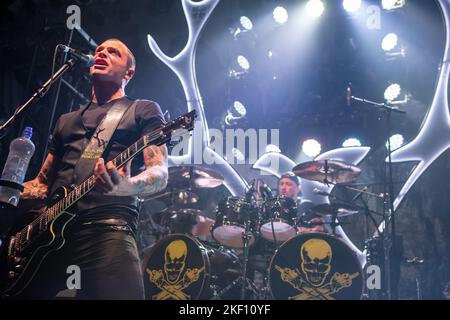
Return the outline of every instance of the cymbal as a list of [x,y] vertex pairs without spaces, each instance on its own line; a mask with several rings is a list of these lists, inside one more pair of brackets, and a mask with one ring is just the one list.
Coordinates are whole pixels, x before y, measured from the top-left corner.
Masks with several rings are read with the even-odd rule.
[[170,167],[169,170],[168,188],[183,189],[191,187],[200,188],[214,188],[219,186],[223,184],[224,179],[220,174],[213,171],[198,167],[190,166],[178,166],[176,167]]
[[348,205],[337,203],[333,204],[324,204],[318,205],[310,209],[311,211],[320,215],[336,215],[337,218],[352,215],[358,213],[358,211],[356,207]]
[[341,161],[333,160],[321,160],[317,161],[313,161],[301,163],[294,167],[292,171],[298,176],[305,179],[315,181],[326,183],[336,184],[343,183],[348,183],[354,181],[361,173],[361,169],[355,166]]

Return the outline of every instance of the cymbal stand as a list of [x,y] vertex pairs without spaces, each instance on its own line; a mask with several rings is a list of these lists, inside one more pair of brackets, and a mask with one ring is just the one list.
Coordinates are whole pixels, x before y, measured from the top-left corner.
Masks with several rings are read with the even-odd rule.
[[333,213],[329,216],[331,216],[331,220],[330,224],[332,231],[332,235],[335,236],[336,236],[336,227],[340,225],[339,221],[337,221],[337,211],[333,211]]
[[243,273],[241,281],[242,281],[241,294],[241,300],[245,300],[245,294],[247,287],[249,279],[247,277],[247,267],[248,263],[249,247],[249,242],[251,235],[251,233],[249,229],[250,225],[247,221],[245,231],[242,236],[243,244]]
[[324,179],[323,183],[327,185],[328,186],[330,185],[330,181],[328,181],[329,168],[328,164],[328,160],[324,160],[324,165],[325,163],[324,170],[325,168],[324,172],[325,170],[324,175],[325,173],[324,178]]

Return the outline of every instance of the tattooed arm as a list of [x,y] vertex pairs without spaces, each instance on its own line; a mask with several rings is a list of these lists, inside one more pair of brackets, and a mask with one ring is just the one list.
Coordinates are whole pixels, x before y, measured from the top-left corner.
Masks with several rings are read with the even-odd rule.
[[129,177],[129,170],[129,166],[125,166],[128,170],[116,169],[112,162],[108,162],[105,167],[103,159],[99,159],[94,169],[94,173],[97,178],[97,185],[105,194],[117,196],[148,195],[159,192],[165,188],[167,184],[168,176],[167,149],[165,145],[161,146],[150,146],[144,149],[143,153],[146,170],[143,172],[133,177]]
[[28,181],[23,184],[24,190],[21,194],[21,199],[46,199],[48,195],[48,187],[55,169],[56,158],[50,153],[49,153],[40,171],[35,179]]
[[167,148],[164,144],[163,146],[148,146],[143,152],[145,166],[146,170],[138,175],[130,179],[131,184],[133,185],[133,189],[139,194],[143,194],[148,195],[156,193],[163,190],[167,186],[168,178],[168,169]]

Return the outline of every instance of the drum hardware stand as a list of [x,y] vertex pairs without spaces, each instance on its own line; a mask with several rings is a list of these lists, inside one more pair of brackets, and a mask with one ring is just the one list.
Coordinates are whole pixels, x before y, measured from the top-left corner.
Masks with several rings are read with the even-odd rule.
[[425,261],[424,260],[417,257],[412,257],[414,258],[406,259],[403,262],[408,266],[414,267],[414,268],[418,274],[418,275],[415,280],[416,280],[416,296],[417,300],[421,300],[423,299],[422,288],[422,281],[423,283],[422,274],[422,267]]
[[324,160],[324,165],[325,163],[324,170],[324,175],[325,173],[323,183],[327,185],[328,186],[330,186],[330,184],[334,184],[332,182],[328,180],[329,168],[328,164],[328,160]]
[[249,230],[250,223],[246,223],[245,231],[242,235],[243,245],[243,259],[242,257],[243,265],[242,274],[231,283],[220,291],[216,293],[212,299],[215,300],[219,300],[221,296],[227,292],[232,288],[237,285],[241,284],[240,299],[245,301],[245,294],[247,289],[251,289],[251,290],[258,300],[260,299],[260,294],[258,289],[255,285],[247,276],[247,270],[249,250],[249,240],[252,234]]
[[338,238],[340,238],[341,237],[337,234],[336,233],[336,227],[339,226],[346,224],[349,224],[349,222],[340,222],[337,217],[337,212],[335,212],[329,216],[331,216],[331,221],[324,224],[329,224],[332,230],[332,235]]
[[[386,295],[389,300],[396,300],[398,297],[398,289],[397,285],[398,281],[393,281],[392,277],[395,273],[394,267],[399,270],[400,266],[392,264],[391,255],[397,253],[398,246],[397,242],[394,203],[393,173],[392,166],[392,152],[390,139],[391,131],[391,116],[393,112],[400,114],[406,114],[406,112],[397,108],[384,103],[379,103],[353,96],[349,97],[356,101],[373,106],[381,110],[386,117],[387,153],[388,162],[385,166],[384,179],[384,206],[383,215],[384,228],[381,234],[385,248],[385,270],[387,287],[386,290]],[[389,223],[390,234],[385,234]],[[386,168],[388,172],[388,179],[386,179]],[[385,210],[387,206],[389,210]]]
[[251,235],[251,233],[249,229],[250,225],[247,221],[245,227],[245,231],[242,236],[243,244],[243,275],[239,278],[242,282],[241,293],[241,300],[245,300],[245,293],[248,286],[250,286],[252,290],[253,288],[253,283],[251,283],[250,279],[247,278],[247,267],[248,263],[249,247],[249,242]]
[[[277,250],[279,246],[277,241],[274,226],[274,218],[271,213],[271,220],[270,218],[272,234],[273,238],[276,248]],[[272,199],[271,195],[267,192],[264,192],[263,194],[264,202],[265,202]],[[278,216],[280,216],[279,212],[277,212],[278,214]]]
[[274,226],[274,218],[271,218],[271,226],[273,239],[275,244],[276,244],[276,248],[280,247],[279,246],[278,247],[277,242]]

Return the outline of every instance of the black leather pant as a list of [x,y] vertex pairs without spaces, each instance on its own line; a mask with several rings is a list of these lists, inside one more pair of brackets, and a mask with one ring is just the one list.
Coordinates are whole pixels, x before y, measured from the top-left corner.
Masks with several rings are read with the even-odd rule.
[[133,233],[125,226],[96,223],[91,224],[76,225],[72,227],[68,227],[65,246],[57,252],[51,253],[42,266],[31,284],[19,298],[26,299],[52,299],[62,290],[67,289],[68,284],[76,284],[71,277],[74,273],[68,273],[68,267],[74,265],[79,267],[81,288],[76,291],[76,299],[124,299],[140,300],[144,299],[143,279],[138,251]]

